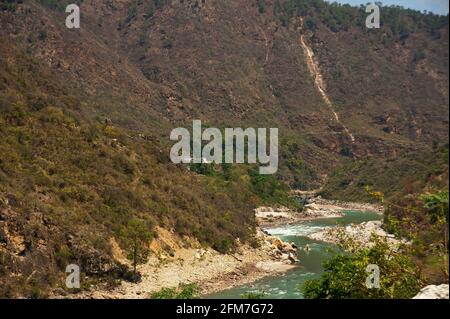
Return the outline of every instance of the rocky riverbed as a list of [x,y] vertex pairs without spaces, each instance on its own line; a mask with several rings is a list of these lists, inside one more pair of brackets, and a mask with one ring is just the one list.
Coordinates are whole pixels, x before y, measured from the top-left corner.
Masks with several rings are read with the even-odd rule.
[[[256,240],[257,245],[239,244],[235,252],[230,254],[221,254],[210,248],[203,247],[193,239],[180,238],[170,231],[158,227],[158,235],[151,246],[153,252],[149,261],[145,264],[138,267],[142,280],[138,283],[134,283],[123,281],[113,289],[99,286],[93,287],[89,290],[78,294],[60,295],[55,295],[54,298],[111,298],[115,299],[144,298],[149,298],[151,294],[164,288],[175,288],[181,284],[196,283],[200,289],[201,295],[206,295],[232,287],[251,283],[268,276],[280,275],[298,266],[296,244],[284,242],[275,236],[271,236],[261,229],[257,227]],[[304,211],[296,212],[281,206],[273,207],[260,207],[255,210],[255,215],[258,222],[262,227],[285,224],[293,224],[302,220],[310,220],[341,217],[346,210],[365,211],[381,211],[378,207],[365,204],[345,203],[325,200],[319,197],[308,198]],[[115,259],[127,263],[118,245],[113,245]]]
[[333,227],[308,235],[312,239],[335,244],[338,244],[342,238],[349,239],[353,241],[360,246],[365,247],[369,247],[373,244],[372,237],[374,235],[386,239],[391,246],[398,246],[402,244],[408,244],[407,240],[398,239],[393,235],[386,232],[382,227],[382,221],[370,221],[355,225],[350,225],[343,227]]
[[322,218],[335,218],[342,217],[344,211],[356,211],[365,212],[369,211],[383,214],[384,208],[380,205],[364,203],[354,203],[337,201],[324,199],[319,196],[317,197],[310,197],[304,198],[305,203],[303,212],[293,211],[283,206],[269,207],[260,207],[255,210],[255,215],[259,224],[263,226],[270,226],[295,223],[304,220],[308,220]]
[[[151,244],[155,251],[147,263],[137,267],[142,277],[141,281],[137,283],[122,281],[116,288],[112,289],[100,286],[93,287],[89,290],[76,294],[69,294],[61,292],[55,294],[52,298],[127,299],[142,299],[149,298],[151,294],[164,288],[175,288],[181,284],[196,283],[202,296],[234,286],[250,283],[267,276],[279,275],[296,267],[297,259],[296,246],[282,241],[278,238],[267,234],[261,229],[257,229],[256,239],[260,247],[252,247],[246,244],[241,244],[233,254],[221,254],[210,248],[204,248],[194,242],[189,243],[189,247],[179,245],[183,240],[166,230],[159,229],[158,242]],[[162,252],[157,253],[158,247],[170,245],[172,250],[169,255]],[[115,246],[115,254],[117,259],[127,262],[123,257],[119,247]]]

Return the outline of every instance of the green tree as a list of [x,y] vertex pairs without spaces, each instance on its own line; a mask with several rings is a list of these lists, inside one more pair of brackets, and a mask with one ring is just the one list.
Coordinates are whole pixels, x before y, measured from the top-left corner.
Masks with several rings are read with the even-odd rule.
[[[330,260],[324,263],[324,272],[320,278],[308,281],[301,287],[304,296],[308,299],[397,299],[412,298],[420,289],[422,285],[422,280],[418,269],[406,255],[399,250],[390,246],[385,239],[373,237],[374,246],[367,248],[358,248],[350,254],[340,254],[334,257]],[[367,266],[372,264],[378,266],[380,270],[380,288],[368,288],[366,284],[368,273],[366,272]]]
[[137,265],[144,263],[148,260],[148,257],[150,252],[148,243],[152,237],[151,233],[148,229],[148,226],[142,221],[137,219],[133,219],[128,222],[127,227],[122,227],[120,232],[120,236],[124,244],[127,253],[127,257],[133,264],[133,276],[136,281],[137,275]]
[[448,252],[448,233],[449,211],[449,191],[442,191],[437,193],[430,193],[421,195],[420,198],[424,203],[424,208],[427,209],[431,222],[439,226],[444,226],[444,246],[443,244],[445,260],[444,261],[444,267],[446,275],[448,276],[448,258],[447,260]]
[[428,211],[433,222],[439,222],[439,221],[443,222],[448,223],[449,219],[449,191],[442,191],[437,193],[429,193],[421,195],[420,198],[424,203],[424,206]]

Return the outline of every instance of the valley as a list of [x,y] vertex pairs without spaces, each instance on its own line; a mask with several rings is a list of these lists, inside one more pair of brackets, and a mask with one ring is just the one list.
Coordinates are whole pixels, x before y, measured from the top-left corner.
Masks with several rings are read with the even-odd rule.
[[[199,296],[259,298],[265,289],[270,296],[314,299],[347,298],[401,299],[414,297],[424,286],[448,284],[448,143],[449,113],[448,16],[422,12],[397,6],[380,6],[381,28],[367,30],[365,8],[317,0],[76,0],[81,16],[80,28],[66,28],[66,9],[71,0],[0,0],[0,298],[92,298],[187,299]],[[379,290],[366,289],[364,264],[378,264],[387,276]],[[330,240],[330,233],[308,237],[314,232],[330,228],[357,236],[369,245],[358,245],[349,237],[346,243]],[[229,131],[231,138],[223,140],[229,128],[260,128],[262,133],[270,133],[270,147],[257,145],[256,130]],[[66,287],[67,269],[80,269],[81,288]],[[383,239],[392,236],[410,243],[395,251]],[[181,135],[187,138],[175,161],[171,149]],[[349,253],[328,253],[342,244],[353,247]],[[367,230],[375,230],[382,238],[367,238]],[[362,232],[349,225],[364,223]]]
[[[337,203],[321,210],[321,215],[308,213],[303,214],[287,211],[286,215],[302,215],[265,225],[256,235],[260,245],[255,248],[245,245],[239,246],[236,253],[228,255],[219,254],[213,250],[201,248],[198,242],[184,240],[162,229],[156,241],[152,243],[154,257],[138,268],[143,280],[138,283],[129,283],[123,282],[114,289],[98,287],[92,287],[88,293],[55,295],[51,298],[137,299],[150,298],[152,294],[166,288],[177,288],[183,285],[197,284],[200,295],[209,298],[229,297],[239,299],[242,294],[260,291],[279,291],[278,296],[271,294],[266,297],[284,298],[296,298],[301,296],[299,286],[303,281],[297,279],[304,276],[306,266],[308,278],[317,277],[321,272],[321,262],[332,255],[332,251],[325,251],[333,246],[310,237],[315,234],[342,225],[359,224],[365,221],[380,220],[382,216],[379,211],[366,211],[370,207],[355,203],[346,203],[341,206]],[[289,291],[280,291],[279,283],[286,282],[287,277],[295,279]],[[156,248],[169,245],[172,252],[169,256]],[[116,259],[125,260],[123,253],[116,245]],[[361,207],[362,211],[347,211],[349,206]],[[266,288],[263,283],[274,282]],[[342,212],[339,216],[335,215],[337,210]],[[259,208],[255,211],[260,211],[268,208]],[[315,268],[309,269],[313,264]]]
[[282,225],[265,228],[268,233],[278,236],[283,240],[292,241],[299,247],[298,253],[300,262],[296,268],[277,276],[269,276],[258,281],[224,290],[213,294],[207,295],[207,298],[222,298],[239,299],[243,295],[250,293],[264,293],[265,298],[283,299],[288,298],[300,299],[304,297],[301,292],[301,285],[307,280],[314,278],[318,278],[323,271],[323,262],[328,259],[339,251],[337,247],[319,240],[311,239],[310,236],[324,229],[329,229],[341,225],[358,224],[365,221],[378,220],[382,217],[379,214],[371,212],[354,212],[346,211],[342,217],[334,218],[318,218],[289,225]]

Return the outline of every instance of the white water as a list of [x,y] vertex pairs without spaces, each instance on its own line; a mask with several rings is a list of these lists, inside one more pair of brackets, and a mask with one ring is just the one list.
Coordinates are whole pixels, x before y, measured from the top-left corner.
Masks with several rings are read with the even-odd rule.
[[[326,228],[341,225],[359,224],[371,220],[380,220],[382,216],[374,212],[353,212],[347,211],[342,218],[332,218],[307,221],[303,221],[293,225],[288,225],[266,228],[265,230],[287,242],[293,242],[299,247],[298,251],[299,267],[287,273],[282,276],[270,277],[265,278],[254,283],[237,287],[208,296],[208,298],[217,298],[240,299],[242,294],[251,292],[256,293],[263,291],[267,293],[268,298],[284,299],[287,298],[302,298],[300,287],[305,281],[316,278],[321,274],[323,270],[322,265],[324,261],[328,260],[339,251],[335,245],[309,239],[308,235]],[[301,249],[308,245],[310,249],[308,252]]]
[[265,229],[270,235],[277,236],[306,236],[319,232],[324,229],[329,227],[319,226],[315,226],[311,224],[296,224],[294,225],[282,226],[270,228]]

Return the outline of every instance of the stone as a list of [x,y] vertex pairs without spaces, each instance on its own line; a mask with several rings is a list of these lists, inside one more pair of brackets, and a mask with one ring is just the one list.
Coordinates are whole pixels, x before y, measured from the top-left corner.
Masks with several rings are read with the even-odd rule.
[[447,284],[443,284],[438,286],[435,285],[431,285],[426,287],[421,290],[419,294],[414,297],[413,299],[449,299],[449,285]]
[[289,260],[290,255],[285,253],[284,252],[281,256],[281,259],[284,260]]
[[289,253],[289,261],[294,264],[298,262],[299,261],[296,255],[292,253]]

